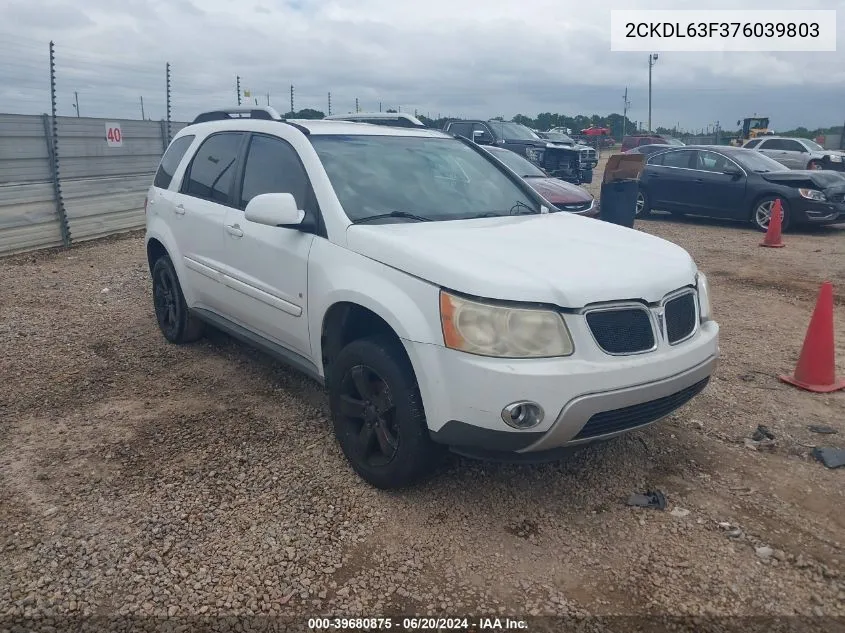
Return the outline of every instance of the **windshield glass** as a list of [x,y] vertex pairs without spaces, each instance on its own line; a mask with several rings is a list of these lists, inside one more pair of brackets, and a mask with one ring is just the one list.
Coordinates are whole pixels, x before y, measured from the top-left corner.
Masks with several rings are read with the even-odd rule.
[[520,124],[511,122],[489,121],[488,124],[503,138],[509,140],[538,140],[540,137],[528,128]]
[[665,139],[669,145],[681,146],[685,146],[685,144],[681,141],[680,140],[675,138],[668,137]]
[[754,150],[748,150],[744,151],[737,151],[736,154],[731,154],[731,157],[738,161],[742,166],[748,170],[761,173],[766,172],[787,171],[789,168],[767,156]]
[[397,212],[409,213],[435,220],[451,220],[465,218],[484,213],[508,214],[515,205],[522,205],[523,211],[539,212],[538,204],[489,159],[457,139],[406,136],[312,135],[310,139],[324,167],[347,216],[354,221],[375,215]]
[[800,141],[808,148],[814,151],[824,151],[823,146],[811,140],[807,139],[801,139]]
[[525,158],[512,151],[504,149],[494,149],[485,147],[485,149],[495,157],[503,162],[508,167],[523,177],[546,177],[546,175],[542,170]]

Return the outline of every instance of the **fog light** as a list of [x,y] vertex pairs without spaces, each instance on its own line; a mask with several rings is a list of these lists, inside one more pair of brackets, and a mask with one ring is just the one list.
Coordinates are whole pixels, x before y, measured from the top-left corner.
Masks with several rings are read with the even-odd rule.
[[513,403],[507,406],[502,410],[501,417],[506,424],[514,428],[521,429],[525,429],[533,427],[539,424],[543,420],[544,414],[542,407],[538,404],[533,402],[522,401]]

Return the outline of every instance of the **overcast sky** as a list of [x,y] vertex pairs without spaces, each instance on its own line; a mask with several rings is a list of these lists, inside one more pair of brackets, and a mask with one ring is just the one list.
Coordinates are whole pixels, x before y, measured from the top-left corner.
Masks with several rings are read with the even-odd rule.
[[[362,110],[396,107],[433,116],[511,117],[518,113],[558,112],[571,115],[622,112],[624,89],[628,87],[631,120],[647,120],[648,53],[610,52],[610,8],[758,8],[762,19],[773,8],[796,8],[799,3],[772,1],[697,2],[677,0],[657,6],[642,0],[580,2],[557,0],[505,0],[498,4],[481,0],[133,0],[0,0],[0,112],[41,113],[50,110],[48,41],[55,40],[59,115],[75,115],[73,91],[77,91],[81,116],[140,118],[142,96],[146,115],[157,120],[165,115],[165,61],[172,65],[172,119],[190,119],[200,110],[236,103],[236,75],[241,75],[241,87],[259,94],[283,113],[290,109],[290,84],[295,86],[295,109],[310,107],[327,111],[327,92],[332,91],[332,113],[353,111],[358,97]],[[724,127],[754,113],[769,115],[773,129],[841,125],[845,119],[845,0],[802,0],[804,8],[837,9],[838,53],[663,53],[653,71],[653,125],[700,128],[719,120]]]

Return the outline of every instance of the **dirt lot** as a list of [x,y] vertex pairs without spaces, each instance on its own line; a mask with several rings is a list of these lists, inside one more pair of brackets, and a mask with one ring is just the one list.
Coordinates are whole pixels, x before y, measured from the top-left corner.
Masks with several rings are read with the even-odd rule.
[[[302,618],[322,613],[374,615],[419,613],[495,615],[688,614],[707,616],[801,615],[845,618],[845,469],[827,470],[809,455],[814,444],[845,446],[845,392],[819,396],[781,384],[775,376],[793,370],[821,281],[836,281],[839,375],[845,371],[845,227],[786,235],[787,249],[759,249],[760,233],[725,223],[659,218],[636,226],[686,247],[711,279],[716,317],[722,328],[722,363],[707,391],[666,421],[602,446],[588,447],[566,462],[540,466],[491,465],[452,457],[426,487],[389,495],[366,486],[347,466],[330,433],[325,393],[317,385],[220,334],[186,348],[166,344],[155,324],[141,234],[0,261],[0,630],[9,616],[118,614],[163,615],[283,614]],[[654,488],[664,491],[670,504],[664,512],[625,506],[628,494]],[[777,439],[769,446],[746,446],[758,424],[768,425]],[[809,424],[830,424],[839,435],[813,435]]]

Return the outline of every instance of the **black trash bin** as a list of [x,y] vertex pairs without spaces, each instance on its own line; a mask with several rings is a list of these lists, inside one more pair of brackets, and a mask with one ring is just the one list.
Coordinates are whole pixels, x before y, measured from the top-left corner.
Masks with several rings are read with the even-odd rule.
[[600,197],[600,219],[612,223],[633,229],[636,213],[636,208],[638,185],[638,179],[624,179],[602,183]]

